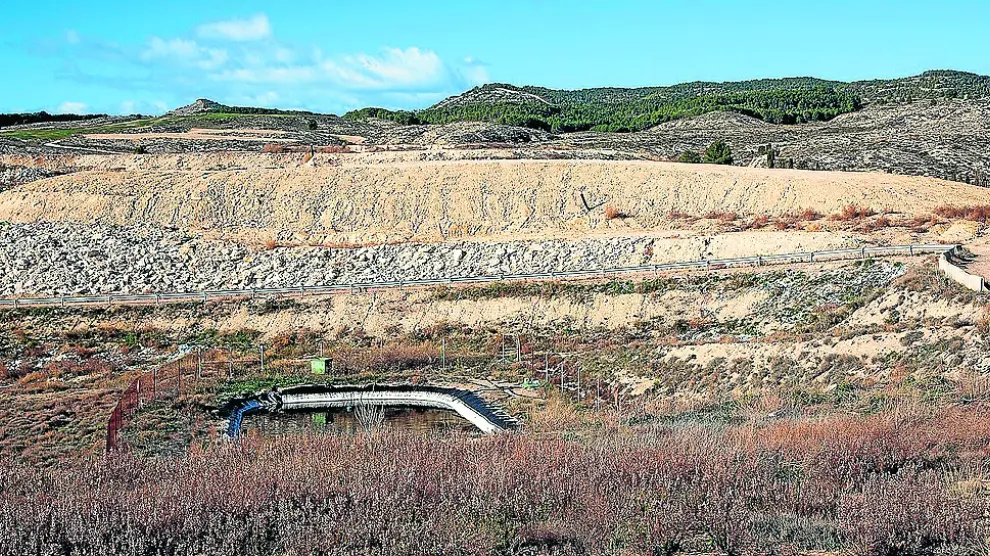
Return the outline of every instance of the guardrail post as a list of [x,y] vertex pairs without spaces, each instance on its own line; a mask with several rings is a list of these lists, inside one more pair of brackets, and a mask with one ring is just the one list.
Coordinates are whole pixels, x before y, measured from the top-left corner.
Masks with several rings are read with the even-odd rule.
[[866,258],[866,249],[867,248],[863,247],[861,249],[861,258],[864,259]]
[[160,294],[155,293],[156,306],[160,307],[161,303],[161,298]]
[[810,252],[809,257],[809,262],[812,262],[813,264],[814,260],[815,252]]
[[204,290],[204,292],[202,292],[202,303],[205,305],[207,302],[207,294]]
[[710,271],[711,267],[711,262],[708,260],[705,261],[706,267],[706,271]]
[[66,305],[64,296],[61,296],[60,299],[60,304],[63,309],[64,309]]
[[914,254],[913,244],[909,245],[909,254],[913,256]]
[[107,304],[108,308],[112,307],[112,295],[108,295],[107,298]]

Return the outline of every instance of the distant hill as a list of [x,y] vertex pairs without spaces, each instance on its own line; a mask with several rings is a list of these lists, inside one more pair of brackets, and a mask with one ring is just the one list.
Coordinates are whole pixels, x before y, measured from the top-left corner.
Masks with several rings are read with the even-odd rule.
[[248,107],[244,107],[225,105],[209,99],[205,99],[201,98],[190,104],[173,110],[167,113],[167,115],[178,116],[192,116],[213,113],[238,114],[280,115],[317,115],[312,112],[307,111],[274,109],[270,108]]
[[51,114],[44,111],[33,113],[22,113],[0,114],[0,127],[4,127],[39,123],[60,122],[68,122],[90,120],[101,118],[107,118],[106,114],[81,115],[77,114]]
[[841,114],[855,111],[868,104],[904,103],[919,99],[938,98],[990,98],[990,77],[950,70],[938,70],[907,78],[863,81],[849,83],[804,77],[719,83],[711,82],[694,82],[664,87],[626,88],[599,88],[576,90],[557,90],[540,87],[491,84],[478,87],[419,111],[394,111],[378,108],[368,108],[347,113],[343,117],[356,120],[374,118],[394,121],[403,124],[441,124],[462,121],[480,121],[528,127],[556,132],[592,130],[617,132],[642,130],[664,122],[716,111],[730,111],[755,117],[768,122],[786,124],[829,120]]

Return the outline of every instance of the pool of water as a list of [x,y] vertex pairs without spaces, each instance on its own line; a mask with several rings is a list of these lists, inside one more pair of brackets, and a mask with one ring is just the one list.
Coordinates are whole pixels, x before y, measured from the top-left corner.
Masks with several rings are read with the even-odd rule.
[[352,409],[327,409],[254,414],[246,417],[242,426],[242,433],[268,435],[278,435],[292,433],[356,433],[378,428],[410,430],[418,432],[455,432],[478,433],[478,429],[453,412],[437,409],[387,407],[376,409],[377,415],[361,414]]

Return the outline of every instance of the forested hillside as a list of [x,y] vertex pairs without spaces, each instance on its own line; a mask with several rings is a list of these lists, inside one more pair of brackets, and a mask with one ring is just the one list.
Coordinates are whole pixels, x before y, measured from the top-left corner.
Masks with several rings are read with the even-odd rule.
[[666,87],[626,89],[616,88],[601,88],[570,91],[502,84],[489,84],[445,100],[429,108],[416,111],[392,111],[380,108],[368,108],[347,113],[344,117],[357,120],[378,118],[405,124],[443,124],[460,121],[481,121],[561,132],[588,130],[618,132],[642,130],[664,122],[714,111],[732,111],[755,117],[771,123],[788,124],[829,120],[841,114],[854,111],[869,103],[896,103],[928,98],[981,98],[990,96],[990,77],[954,71],[931,71],[915,77],[847,83],[810,78],[769,79],[726,83],[695,82]]

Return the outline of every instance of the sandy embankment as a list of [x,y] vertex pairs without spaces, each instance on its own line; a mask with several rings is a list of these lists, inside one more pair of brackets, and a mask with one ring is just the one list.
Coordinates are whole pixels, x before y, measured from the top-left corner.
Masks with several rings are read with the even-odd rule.
[[[121,224],[148,224],[262,234],[299,232],[328,241],[438,240],[454,237],[556,237],[614,233],[633,234],[670,226],[665,217],[672,212],[702,215],[712,212],[733,212],[742,216],[777,215],[810,207],[826,215],[852,204],[913,215],[927,215],[939,204],[990,204],[990,190],[929,178],[877,174],[775,170],[650,162],[501,160],[495,161],[418,161],[412,152],[402,156],[386,153],[319,158],[314,165],[296,165],[291,157],[235,156],[209,162],[220,170],[208,170],[197,157],[88,157],[76,163],[95,167],[98,160],[118,171],[88,170],[35,182],[0,194],[0,219],[12,222],[63,221]],[[629,218],[606,220],[604,205],[608,204],[627,214]]]

